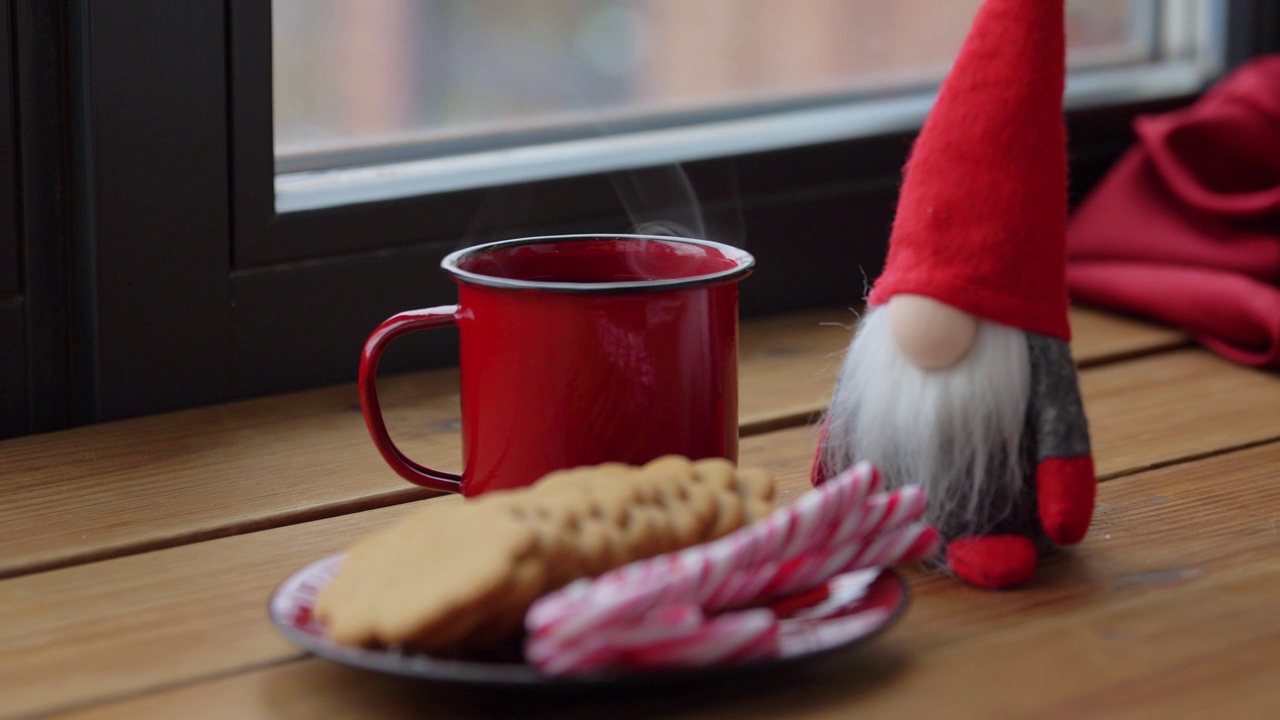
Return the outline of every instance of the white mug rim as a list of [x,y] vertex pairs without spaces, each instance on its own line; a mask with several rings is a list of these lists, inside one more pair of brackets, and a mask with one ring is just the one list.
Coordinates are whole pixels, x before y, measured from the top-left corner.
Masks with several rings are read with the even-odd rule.
[[[458,281],[468,284],[505,289],[524,290],[537,290],[572,293],[608,293],[668,290],[717,284],[740,279],[750,273],[755,263],[754,257],[740,248],[713,241],[676,236],[604,233],[590,234],[549,235],[528,237],[484,243],[452,252],[442,260],[441,267]],[[461,264],[470,257],[500,249],[525,245],[586,241],[591,240],[632,240],[701,246],[717,250],[733,263],[732,267],[714,272],[684,277],[633,281],[588,282],[543,281],[493,276],[462,269]]]

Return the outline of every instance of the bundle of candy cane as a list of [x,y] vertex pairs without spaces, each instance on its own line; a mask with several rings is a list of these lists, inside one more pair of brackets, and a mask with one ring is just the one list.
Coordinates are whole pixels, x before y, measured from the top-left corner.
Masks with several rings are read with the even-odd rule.
[[861,463],[761,521],[712,542],[627,565],[595,578],[580,580],[538,600],[526,614],[526,658],[543,672],[555,675],[662,667],[685,667],[737,662],[778,653],[778,614],[767,606],[824,586],[835,577],[857,570],[927,559],[937,552],[940,538],[932,528],[919,522],[925,508],[924,491],[914,486],[881,493],[879,475],[872,465]]

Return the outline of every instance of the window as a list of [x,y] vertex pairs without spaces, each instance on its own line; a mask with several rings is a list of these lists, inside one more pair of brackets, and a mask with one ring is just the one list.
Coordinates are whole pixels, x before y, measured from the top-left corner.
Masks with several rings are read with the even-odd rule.
[[[753,56],[751,23],[740,19],[776,6],[798,10],[769,28],[783,38],[815,32],[801,14],[874,12],[924,6],[971,14],[976,0],[795,0],[546,0],[516,3],[503,0],[226,0],[196,3],[0,0],[13,111],[11,172],[16,244],[0,235],[1,394],[17,388],[27,413],[17,418],[7,404],[0,434],[28,432],[351,380],[362,341],[379,320],[398,310],[451,302],[455,292],[437,268],[440,257],[459,246],[496,237],[548,232],[624,230],[641,221],[675,219],[714,238],[745,244],[760,266],[742,288],[746,315],[848,301],[862,269],[879,267],[909,138],[929,105],[928,93],[967,18],[927,29],[935,17],[901,22],[951,36],[927,42],[931,55],[901,60],[894,43],[853,43],[860,51],[828,65],[794,56],[795,68],[756,67],[754,75],[655,73],[658,61],[676,63],[677,50],[653,55],[654,43],[697,53],[700,43],[661,35],[689,29],[662,13],[722,13],[725,47]],[[1069,99],[1074,181],[1083,189],[1126,147],[1132,114],[1184,104],[1219,67],[1277,47],[1276,4],[1260,0],[1072,0],[1074,63]],[[476,81],[475,53],[496,44],[541,78],[562,67],[577,95],[534,82],[443,108],[430,99]],[[303,45],[371,24],[410,38],[376,50],[315,51],[311,80],[285,79],[289,49],[273,35],[290,16],[302,26],[288,38]],[[447,336],[397,344],[383,361],[387,371],[455,361]],[[320,61],[377,64],[364,91],[382,96],[342,109],[343,81]],[[422,34],[447,33],[446,54],[422,66]],[[505,22],[546,40],[541,46],[486,29]],[[305,91],[311,116],[284,109],[286,94]],[[451,61],[463,64],[456,82],[432,74]],[[348,116],[355,107],[378,116],[357,127]],[[506,15],[531,7],[558,8],[533,17]],[[599,50],[610,43],[627,47],[616,58]],[[390,107],[399,83],[413,91]]]
[[[838,139],[861,133],[875,110],[896,129],[917,125],[927,107],[927,95],[946,72],[982,0],[800,0],[780,4],[771,0],[565,0],[538,3],[432,0],[275,0],[273,4],[273,90],[278,212],[635,166],[659,158],[672,162]],[[1074,0],[1068,4],[1069,61],[1085,104],[1104,87],[1170,94],[1189,91],[1220,69],[1220,54],[1214,44],[1222,5],[1146,0]]]
[[[748,105],[754,111],[932,83],[943,76],[981,0],[914,0],[888,3],[877,0],[701,0],[561,0],[554,2],[414,0],[273,0],[274,149],[283,170],[346,164],[377,148],[418,146],[483,137],[517,142],[551,128],[577,127],[580,133],[621,120],[676,121]],[[1153,59],[1154,4],[1121,0],[1073,2],[1069,19],[1073,67],[1140,62]]]

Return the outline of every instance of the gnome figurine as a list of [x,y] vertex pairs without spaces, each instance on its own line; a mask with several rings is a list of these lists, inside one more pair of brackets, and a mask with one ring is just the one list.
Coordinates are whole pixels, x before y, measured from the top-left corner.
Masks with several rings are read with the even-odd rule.
[[885,268],[870,292],[867,309],[846,356],[824,426],[813,471],[815,484],[864,459],[877,465],[889,486],[920,483],[929,493],[928,519],[946,539],[946,566],[960,579],[984,588],[1005,588],[1029,581],[1042,554],[1083,539],[1093,514],[1096,481],[1086,423],[1069,346],[1068,302],[1065,282],[1067,191],[1066,142],[1062,106],[1065,71],[1064,0],[986,0],[907,162]]

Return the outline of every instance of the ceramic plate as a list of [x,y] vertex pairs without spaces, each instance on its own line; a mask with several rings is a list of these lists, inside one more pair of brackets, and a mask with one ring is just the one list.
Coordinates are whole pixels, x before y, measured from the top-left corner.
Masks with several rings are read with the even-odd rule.
[[270,619],[291,642],[316,655],[346,665],[382,673],[456,683],[505,686],[572,685],[691,679],[777,667],[849,648],[873,637],[897,619],[908,602],[906,586],[893,570],[855,572],[832,580],[828,599],[808,607],[791,610],[783,615],[779,629],[779,654],[775,657],[733,664],[689,669],[656,670],[625,674],[597,674],[562,677],[544,675],[512,653],[513,657],[480,660],[441,657],[393,649],[369,650],[338,645],[328,638],[325,627],[313,617],[315,597],[332,580],[343,555],[338,554],[313,563],[297,572],[278,587],[269,604]]

